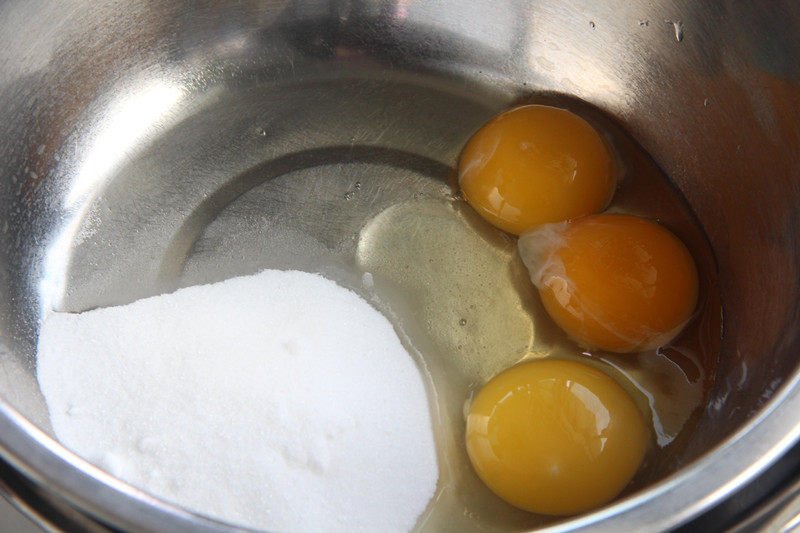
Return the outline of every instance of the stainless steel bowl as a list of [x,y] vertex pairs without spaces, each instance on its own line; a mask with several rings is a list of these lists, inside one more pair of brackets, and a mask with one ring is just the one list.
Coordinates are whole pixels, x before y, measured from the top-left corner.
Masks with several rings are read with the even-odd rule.
[[[662,480],[597,512],[549,525],[559,530],[672,529],[712,507],[763,471],[800,439],[800,388],[796,366],[800,342],[800,74],[800,7],[792,2],[710,2],[394,1],[70,2],[8,0],[0,4],[0,388],[0,455],[51,500],[85,518],[82,528],[99,522],[130,530],[219,530],[225,526],[156,500],[120,482],[55,443],[35,377],[37,321],[43,309],[81,310],[130,300],[186,284],[250,271],[269,263],[270,252],[249,246],[266,228],[253,228],[258,205],[233,201],[278,176],[285,185],[260,190],[266,201],[282,190],[295,202],[349,194],[341,184],[317,185],[319,167],[381,176],[387,189],[418,177],[446,179],[465,137],[496,111],[533,92],[573,95],[604,111],[641,143],[681,190],[706,232],[717,258],[725,315],[725,337],[714,390],[689,446]],[[331,250],[350,221],[333,202],[318,216],[336,223],[319,237]],[[277,214],[285,230],[304,223],[303,212],[292,204]],[[513,526],[499,519],[499,530]]]

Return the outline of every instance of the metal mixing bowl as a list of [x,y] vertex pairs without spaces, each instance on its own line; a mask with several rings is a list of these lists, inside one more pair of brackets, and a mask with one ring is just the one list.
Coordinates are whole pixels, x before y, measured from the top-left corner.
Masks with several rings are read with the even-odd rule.
[[[387,185],[416,177],[446,179],[465,137],[494,113],[534,91],[574,95],[606,112],[641,143],[681,190],[706,232],[717,258],[724,305],[725,335],[716,384],[690,445],[663,480],[606,508],[553,526],[565,529],[632,530],[645,524],[654,529],[674,528],[719,503],[782,456],[800,438],[800,389],[796,364],[800,343],[800,177],[800,7],[794,2],[626,2],[353,0],[349,1],[60,2],[6,0],[0,8],[0,455],[60,511],[87,529],[97,522],[134,530],[218,530],[225,526],[156,500],[120,482],[65,450],[54,440],[35,377],[37,321],[43,309],[79,310],[128,301],[186,284],[251,271],[269,262],[269,252],[252,246],[257,235],[229,207],[245,193],[275,177],[298,184],[293,198],[347,195],[333,183],[316,190],[314,178],[320,167],[383,176]],[[288,228],[304,221],[289,205],[280,215]],[[318,214],[345,225],[335,204]],[[212,258],[207,245],[218,243]]]

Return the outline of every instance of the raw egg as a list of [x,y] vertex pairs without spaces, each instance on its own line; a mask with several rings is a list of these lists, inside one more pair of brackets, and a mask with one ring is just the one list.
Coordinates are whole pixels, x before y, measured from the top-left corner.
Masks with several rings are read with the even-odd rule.
[[698,295],[698,272],[691,254],[678,238],[659,224],[639,217],[616,214],[602,214],[585,217],[569,223],[547,225],[521,236],[518,244],[520,253],[538,290],[547,312],[564,331],[583,346],[617,352],[637,352],[667,344],[683,327],[696,307]]
[[458,167],[459,185],[468,203],[494,226],[517,235],[540,224],[563,221],[600,211],[609,203],[616,185],[614,159],[608,146],[594,127],[577,115],[564,109],[541,105],[527,105],[510,110],[496,117],[484,126],[469,140],[460,157]]
[[628,484],[642,462],[648,441],[648,433],[642,416],[632,399],[620,385],[602,371],[578,362],[554,359],[546,359],[522,363],[504,371],[488,382],[478,394],[470,407],[466,427],[466,445],[469,457],[477,474],[492,491],[511,504],[524,510],[551,515],[565,515],[588,511],[610,501]]

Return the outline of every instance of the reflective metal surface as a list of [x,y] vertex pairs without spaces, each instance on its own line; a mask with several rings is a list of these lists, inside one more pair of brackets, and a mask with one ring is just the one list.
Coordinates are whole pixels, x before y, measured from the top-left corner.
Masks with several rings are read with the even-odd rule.
[[[656,484],[598,512],[552,525],[559,529],[671,528],[707,509],[768,466],[800,437],[800,389],[796,367],[800,340],[800,184],[796,170],[800,161],[800,9],[794,3],[695,3],[508,1],[441,2],[405,1],[274,1],[254,2],[89,2],[7,1],[0,4],[0,390],[0,452],[10,463],[70,505],[116,527],[140,530],[216,530],[226,527],[150,498],[72,455],[52,440],[47,414],[34,377],[37,320],[43,309],[83,310],[266,266],[265,261],[299,261],[296,246],[229,257],[259,234],[291,230],[304,222],[293,205],[285,205],[282,228],[260,225],[259,212],[241,195],[272,177],[281,177],[294,193],[364,202],[362,208],[380,210],[381,194],[400,193],[414,180],[444,180],[468,134],[496,111],[535,92],[569,94],[601,109],[640,142],[682,191],[706,232],[717,259],[725,313],[725,338],[713,397],[675,471]],[[337,202],[320,212],[336,231],[303,245],[303,257],[342,249],[333,236],[348,234],[352,224]],[[335,173],[342,159],[359,164],[337,170],[355,174],[324,187],[303,179],[304,169],[326,166]],[[370,192],[350,188],[361,173],[381,176],[381,186]],[[490,526],[502,530],[520,524],[499,516]]]

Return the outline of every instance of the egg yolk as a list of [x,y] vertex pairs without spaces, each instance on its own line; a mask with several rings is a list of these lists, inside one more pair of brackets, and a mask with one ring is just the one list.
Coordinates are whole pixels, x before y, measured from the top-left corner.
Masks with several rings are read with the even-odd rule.
[[583,346],[617,352],[635,352],[664,345],[679,333],[694,311],[698,296],[698,273],[690,252],[680,240],[659,224],[639,217],[615,214],[602,214],[585,217],[569,223],[549,225],[524,235],[519,240],[520,253],[540,294],[544,307],[558,325]]
[[582,118],[564,109],[540,105],[529,105],[513,109],[494,118],[469,140],[460,157],[458,168],[459,185],[468,203],[494,226],[517,235],[540,224],[563,221],[600,211],[609,203],[616,185],[614,160],[608,147],[597,131]]
[[514,506],[537,513],[563,515],[587,511],[610,501],[627,485],[641,464],[648,443],[648,433],[642,416],[631,398],[620,385],[602,371],[578,362],[553,359],[546,359],[519,364],[499,374],[487,383],[472,403],[466,424],[466,445],[469,457],[477,474],[492,491]]

